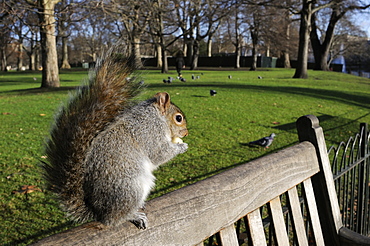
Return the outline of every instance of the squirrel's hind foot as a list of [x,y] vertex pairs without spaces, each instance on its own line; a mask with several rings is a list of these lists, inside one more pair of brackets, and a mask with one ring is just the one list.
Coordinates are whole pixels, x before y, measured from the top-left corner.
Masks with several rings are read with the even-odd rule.
[[131,220],[128,220],[132,223],[139,229],[144,230],[146,229],[148,224],[148,220],[145,213],[139,212],[138,211],[135,215],[135,218]]

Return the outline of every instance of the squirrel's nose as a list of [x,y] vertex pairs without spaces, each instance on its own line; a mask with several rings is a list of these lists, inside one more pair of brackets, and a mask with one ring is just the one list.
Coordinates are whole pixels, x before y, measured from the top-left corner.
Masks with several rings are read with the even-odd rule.
[[188,136],[188,130],[186,129],[184,129],[180,131],[180,133],[182,136],[183,137]]

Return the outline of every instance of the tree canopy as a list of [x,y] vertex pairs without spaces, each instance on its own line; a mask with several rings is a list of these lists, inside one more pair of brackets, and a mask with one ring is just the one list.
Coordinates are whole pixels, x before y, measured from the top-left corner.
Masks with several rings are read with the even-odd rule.
[[[2,71],[15,64],[19,70],[28,62],[28,69],[42,69],[43,73],[42,87],[59,87],[59,68],[68,69],[72,65],[95,62],[98,56],[108,47],[119,40],[131,49],[136,58],[136,63],[140,66],[142,57],[157,57],[158,63],[164,73],[168,71],[167,56],[172,56],[180,50],[186,54],[188,66],[196,70],[199,56],[235,55],[235,68],[240,67],[239,56],[253,56],[252,71],[256,68],[257,56],[273,56],[282,58],[284,66],[289,67],[291,59],[297,60],[295,78],[307,78],[307,65],[309,54],[313,54],[316,69],[328,70],[330,63],[339,52],[332,52],[341,48],[342,53],[350,36],[367,37],[351,19],[351,14],[368,9],[370,5],[366,1],[342,0],[235,0],[231,1],[219,0],[157,0],[129,1],[117,0],[100,1],[90,0],[36,0],[0,0],[0,43],[0,63]],[[343,28],[347,30],[346,35],[340,32]]]

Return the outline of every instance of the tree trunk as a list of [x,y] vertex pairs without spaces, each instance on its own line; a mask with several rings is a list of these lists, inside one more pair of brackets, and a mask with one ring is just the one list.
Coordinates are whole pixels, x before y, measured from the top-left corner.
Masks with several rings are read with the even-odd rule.
[[29,70],[34,71],[36,70],[36,55],[35,50],[36,52],[35,37],[34,39],[35,34],[32,34],[32,37],[30,43],[30,49],[27,53],[29,57]]
[[197,69],[198,65],[199,51],[199,42],[198,40],[194,40],[193,45],[193,53],[191,65],[190,69],[193,70]]
[[18,46],[18,50],[17,63],[17,71],[21,71],[23,66],[23,40],[22,38],[18,41],[20,42]]
[[234,68],[239,69],[240,67],[240,46],[238,41],[237,44],[235,46],[235,64]]
[[64,37],[63,35],[62,40],[62,62],[61,69],[70,69],[71,67],[69,63],[68,46],[67,37]]
[[187,59],[186,63],[191,66],[193,58],[193,51],[194,51],[193,47],[194,41],[192,37],[185,39],[187,48],[186,49],[186,61]]
[[315,69],[318,70],[329,71],[329,54],[331,46],[333,39],[335,26],[339,20],[344,14],[340,12],[338,8],[333,8],[330,20],[327,29],[325,33],[325,38],[321,44],[321,42],[319,37],[317,33],[316,18],[315,14],[312,15],[311,22],[312,29],[310,35],[311,42],[314,55],[315,59]]
[[258,33],[254,30],[253,26],[250,30],[252,39],[252,64],[250,70],[251,71],[255,71],[257,68],[257,51]]
[[312,4],[311,0],[303,0],[303,4],[301,12],[301,18],[299,34],[298,60],[297,62],[298,62],[296,70],[294,75],[293,78],[306,78],[308,77],[307,73],[308,55],[309,40],[310,28],[312,12]]
[[134,56],[136,66],[138,67],[136,68],[141,68],[142,66],[141,58],[140,45],[140,37],[134,37],[133,40],[133,44],[132,44]]
[[166,53],[166,50],[164,46],[162,46],[161,49],[162,63],[162,67],[161,72],[164,73],[168,73],[168,65]]
[[[312,14],[311,21],[311,28],[310,37],[311,45],[312,47],[315,60],[315,64],[314,68],[315,70],[319,70],[328,71],[329,69],[327,64],[328,52],[325,56],[325,49],[324,45],[321,44],[317,31],[316,21],[315,14]],[[329,52],[329,50],[326,51]]]
[[157,60],[157,67],[162,67],[163,63],[162,62],[162,49],[160,45],[156,44],[156,48]]
[[36,70],[35,67],[35,55],[31,50],[29,57],[29,70],[33,71]]
[[252,62],[251,66],[250,71],[256,71],[257,67],[257,59],[256,48],[254,47],[252,47]]
[[54,10],[56,3],[60,0],[51,0],[47,1],[43,0],[39,0],[41,9],[39,16],[40,18],[41,49],[42,57],[42,82],[41,87],[60,87],[57,53],[56,44],[55,19],[54,14]]
[[270,45],[266,45],[266,52],[265,56],[268,57],[270,57]]
[[[291,68],[290,57],[290,52],[289,54],[290,46],[290,23],[287,23],[285,26],[285,32],[286,36],[285,39],[286,41],[284,45],[285,46],[283,51],[282,52],[282,56],[283,60],[284,68]],[[286,18],[289,19],[289,17]]]
[[212,40],[210,35],[207,42],[207,57],[212,57]]
[[290,56],[289,52],[284,51],[282,55],[283,57],[282,56],[284,67],[285,68],[291,68],[290,57]]
[[0,65],[1,63],[1,71],[2,71],[6,72],[7,70],[7,61],[5,51],[5,47],[3,48],[1,48],[0,52],[1,60]]

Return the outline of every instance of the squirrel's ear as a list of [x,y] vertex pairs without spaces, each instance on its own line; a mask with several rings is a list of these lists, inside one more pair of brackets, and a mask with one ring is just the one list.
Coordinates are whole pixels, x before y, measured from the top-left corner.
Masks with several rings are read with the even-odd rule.
[[168,93],[164,92],[159,92],[161,93],[157,93],[154,97],[155,97],[157,101],[156,103],[157,103],[162,114],[163,115],[165,114],[167,110],[170,106],[170,95]]

